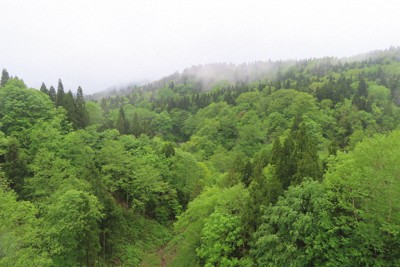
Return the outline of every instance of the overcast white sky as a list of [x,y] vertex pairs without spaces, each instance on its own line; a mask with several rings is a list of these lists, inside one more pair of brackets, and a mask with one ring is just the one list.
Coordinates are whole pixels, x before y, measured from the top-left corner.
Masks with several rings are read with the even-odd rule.
[[382,49],[400,45],[400,1],[314,0],[242,0],[200,0],[113,0],[0,0],[0,68],[5,68],[13,75],[19,76],[31,87],[38,88],[43,80],[47,85],[56,85],[58,78],[63,79],[64,87],[74,92],[80,84],[86,94],[114,86],[144,79],[157,79],[193,65],[218,62],[244,63],[258,60],[320,57],[325,56],[348,56],[377,49]]

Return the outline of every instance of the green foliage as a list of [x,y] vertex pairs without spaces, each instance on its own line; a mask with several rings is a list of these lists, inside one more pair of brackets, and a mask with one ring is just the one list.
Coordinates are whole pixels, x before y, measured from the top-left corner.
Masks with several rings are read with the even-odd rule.
[[276,203],[279,197],[283,192],[283,187],[281,181],[280,182],[275,174],[275,170],[273,166],[269,165],[260,171],[256,171],[252,176],[252,180],[248,188],[249,194],[250,196],[246,204],[246,208],[243,213],[243,223],[246,235],[245,236],[245,242],[250,243],[251,237],[256,229],[258,229],[260,225],[262,212],[261,207],[264,205],[268,205],[271,203]]
[[88,121],[90,124],[91,125],[97,125],[95,124],[101,125],[103,121],[103,118],[101,106],[94,102],[88,102],[87,104],[86,102],[86,107],[88,114]]
[[28,89],[21,80],[12,78],[3,70],[0,95],[0,266],[138,266],[146,255],[143,265],[198,266],[399,266],[400,209],[396,200],[400,197],[398,151],[400,136],[396,130],[400,124],[400,87],[399,48],[371,53],[369,60],[330,58],[280,62],[257,62],[239,66],[223,64],[214,64],[194,67],[145,86],[131,87],[98,100],[86,102],[80,86],[75,96],[64,88],[60,79],[56,90],[43,84],[39,90]]
[[172,121],[168,113],[164,111],[159,114],[152,120],[151,125],[153,129],[154,127],[155,134],[158,135],[166,137],[168,137],[172,129]]
[[[248,191],[242,186],[238,185],[228,189],[211,188],[207,189],[193,201],[189,205],[187,210],[180,216],[176,225],[176,230],[185,241],[176,246],[179,255],[174,261],[179,261],[181,266],[201,260],[206,264],[213,266],[213,264],[220,264],[223,266],[234,266],[243,254],[243,242],[240,237],[242,234],[240,214],[244,211],[244,205],[247,201],[248,197]],[[198,244],[200,244],[196,256],[195,251]],[[179,254],[180,251],[185,251],[186,254]],[[236,257],[236,259],[229,257],[230,256]],[[224,224],[229,222],[229,226]],[[225,227],[221,228],[222,224]]]
[[341,208],[351,214],[356,242],[360,242],[359,252],[364,260],[360,260],[360,264],[383,265],[395,265],[399,264],[398,241],[400,219],[398,211],[400,207],[397,201],[400,193],[400,184],[397,177],[399,171],[398,152],[400,132],[396,131],[388,135],[380,135],[364,141],[357,146],[353,152],[346,154],[340,153],[328,172],[326,176],[326,185],[337,194],[338,204]]
[[75,101],[75,109],[76,107],[75,113],[76,115],[75,128],[80,129],[82,129],[86,127],[89,123],[89,118],[88,111],[87,111],[82,88],[79,86],[77,90],[77,93]]
[[313,134],[312,132],[308,130],[309,126],[306,122],[302,122],[302,118],[297,115],[294,119],[289,136],[287,137],[282,146],[279,139],[275,139],[273,144],[271,161],[275,168],[275,175],[282,185],[283,189],[287,189],[289,185],[293,185],[300,184],[304,177],[311,177],[315,179],[319,179],[322,176],[321,165],[318,154],[317,138]]
[[49,91],[44,83],[42,83],[40,89],[41,92],[48,95],[49,93]]
[[175,156],[175,150],[172,143],[167,143],[163,146],[162,151],[162,152],[165,156],[165,157],[169,158],[170,157]]
[[99,233],[98,224],[103,215],[101,212],[102,208],[96,197],[80,190],[71,189],[59,190],[55,192],[51,200],[52,204],[48,206],[44,216],[45,223],[43,228],[46,245],[53,259],[57,265],[72,265],[85,264],[88,266],[92,265],[99,249]]
[[4,70],[3,68],[2,73],[0,84],[1,87],[5,85],[6,85],[6,84],[10,78],[9,75],[8,71],[5,68]]
[[194,157],[190,153],[184,152],[180,150],[176,150],[176,153],[174,157],[171,157],[170,166],[171,174],[171,184],[176,188],[179,201],[183,207],[186,207],[188,203],[196,197],[201,191],[204,180],[207,178],[207,173],[208,169],[203,165],[199,164]]
[[130,126],[129,127],[129,122],[126,120],[124,111],[122,107],[121,107],[119,111],[119,113],[117,123],[117,129],[120,133],[121,134],[127,134],[129,130]]
[[[140,140],[130,139],[125,138],[120,141],[110,141],[106,142],[99,156],[100,161],[102,165],[101,173],[103,174],[103,180],[105,184],[109,189],[120,201],[124,201],[125,205],[134,209],[139,213],[154,216],[164,223],[171,219],[180,212],[180,205],[177,200],[177,191],[168,182],[163,180],[159,168],[156,167],[160,159],[150,151],[145,151],[150,148],[141,143]],[[139,156],[132,155],[125,147],[122,141],[133,142],[132,146],[138,145],[144,149],[143,154]],[[129,143],[124,144],[129,146]]]
[[22,193],[24,182],[25,177],[28,176],[28,171],[27,166],[25,160],[21,156],[18,142],[15,138],[11,137],[8,140],[6,150],[4,154],[5,162],[2,167],[3,167],[4,174],[6,178],[10,183],[10,187],[20,194]]
[[58,106],[64,106],[66,103],[65,98],[64,100],[65,95],[64,88],[61,79],[59,79],[58,82],[57,92],[55,100],[55,104]]
[[356,94],[354,95],[353,100],[352,99],[354,105],[360,110],[370,111],[371,107],[370,108],[370,103],[368,103],[368,95],[367,84],[365,80],[366,79],[361,78],[358,85]]
[[49,90],[49,94],[50,100],[54,103],[56,100],[56,91],[54,87],[52,86],[50,86]]
[[229,214],[222,214],[218,212],[213,212],[206,220],[201,235],[201,246],[196,250],[197,254],[204,262],[204,266],[237,266],[239,261],[235,256],[235,250],[244,244],[240,235],[242,230],[239,217]]
[[311,132],[307,130],[308,126],[305,122],[299,124],[299,129],[294,133],[293,133],[295,141],[295,147],[293,152],[294,156],[294,160],[296,164],[296,171],[290,184],[300,184],[303,178],[307,177],[311,177],[318,180],[322,176],[321,165],[318,154],[317,139]]
[[331,217],[334,210],[334,206],[325,188],[319,182],[311,181],[306,181],[300,185],[295,187],[290,187],[283,197],[280,198],[276,205],[270,205],[265,208],[263,218],[263,222],[255,235],[256,240],[252,252],[254,258],[259,266],[307,266],[311,265],[324,266],[348,266],[352,262],[345,259],[342,250],[342,246],[346,244],[339,234],[341,229],[336,227],[334,221]]
[[399,223],[398,213],[399,205],[394,199],[398,198],[399,191],[399,184],[395,177],[399,171],[398,163],[399,131],[388,135],[381,135],[364,141],[357,145],[354,151],[346,154],[341,152],[335,160],[331,162],[323,183],[307,181],[295,187],[291,187],[276,204],[267,206],[264,211],[263,222],[255,235],[256,240],[252,253],[259,266],[279,266],[288,263],[286,259],[290,259],[289,266],[323,265],[328,266],[395,266],[399,264],[398,245]]
[[39,120],[49,120],[57,114],[50,100],[46,96],[34,89],[27,89],[25,85],[22,81],[15,79],[10,79],[4,87],[0,91],[0,130],[6,134],[19,133],[31,127]]
[[0,266],[52,266],[52,262],[48,254],[41,246],[41,242],[39,232],[41,226],[37,217],[37,209],[29,202],[16,200],[16,194],[12,191],[0,187]]
[[238,138],[237,143],[235,149],[243,153],[247,156],[252,156],[256,152],[261,149],[264,135],[263,131],[263,127],[261,121],[257,115],[255,111],[251,110],[253,111],[246,112],[240,119],[237,126]]

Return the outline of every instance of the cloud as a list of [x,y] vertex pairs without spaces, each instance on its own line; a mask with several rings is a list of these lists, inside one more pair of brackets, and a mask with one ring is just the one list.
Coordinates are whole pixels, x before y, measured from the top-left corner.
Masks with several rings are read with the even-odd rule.
[[60,77],[67,89],[75,90],[80,84],[87,93],[105,89],[116,84],[126,83],[144,79],[156,79],[192,65],[216,62],[251,62],[255,60],[301,58],[328,56],[346,56],[400,44],[400,35],[396,32],[398,24],[397,12],[400,4],[395,1],[378,2],[374,1],[251,1],[184,1],[122,0],[110,1],[100,0],[72,1],[46,0],[30,1],[26,0],[16,1],[7,0],[2,2],[0,33],[2,37],[0,44],[0,66],[8,69],[10,73],[23,78],[29,86],[38,87],[43,80],[47,84],[55,84]]

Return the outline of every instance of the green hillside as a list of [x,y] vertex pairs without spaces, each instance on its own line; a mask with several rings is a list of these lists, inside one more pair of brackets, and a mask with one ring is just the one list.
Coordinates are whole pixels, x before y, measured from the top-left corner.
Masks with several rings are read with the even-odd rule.
[[392,48],[348,58],[328,58],[285,61],[271,61],[237,65],[226,63],[195,66],[147,85],[128,87],[118,92],[99,94],[85,98],[81,87],[75,93],[65,90],[61,80],[56,87],[28,88],[21,79],[11,77],[5,69],[2,74],[0,94],[0,266],[311,266],[400,266],[400,48]]

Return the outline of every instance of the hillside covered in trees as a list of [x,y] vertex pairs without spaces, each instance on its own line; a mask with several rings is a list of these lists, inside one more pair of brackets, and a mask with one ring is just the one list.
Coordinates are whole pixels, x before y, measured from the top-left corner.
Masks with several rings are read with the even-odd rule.
[[127,88],[113,95],[85,98],[81,87],[75,93],[65,91],[61,79],[56,87],[28,88],[22,80],[3,70],[0,87],[0,266],[400,266],[400,48],[391,48],[345,59],[328,58],[293,61],[259,62],[241,65],[219,64],[195,66],[147,85]]

